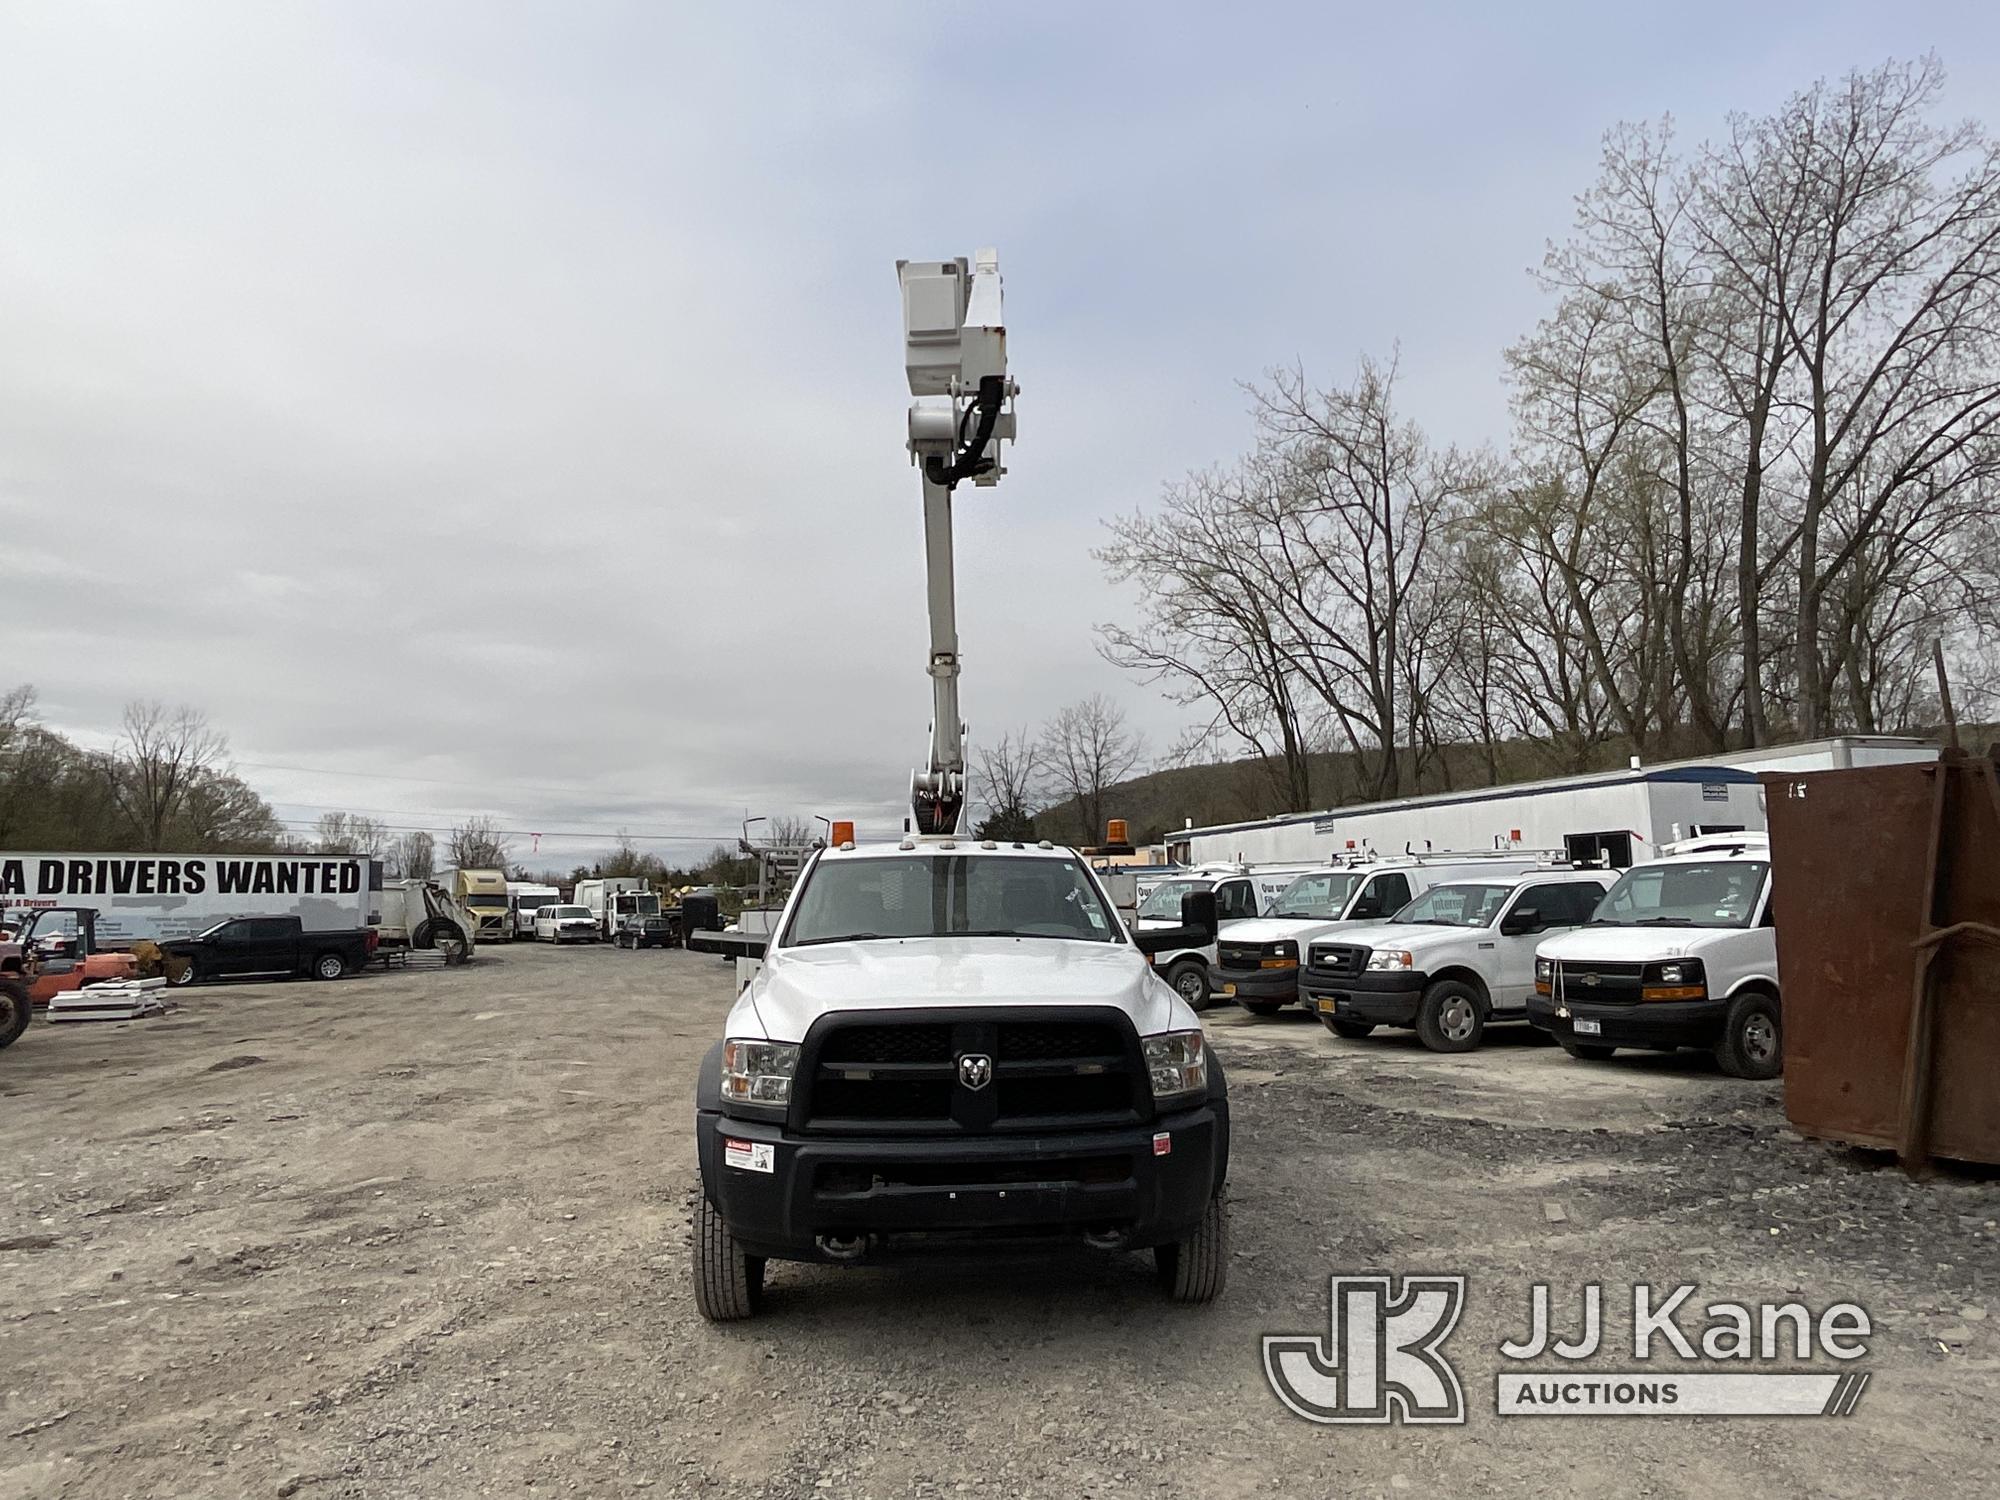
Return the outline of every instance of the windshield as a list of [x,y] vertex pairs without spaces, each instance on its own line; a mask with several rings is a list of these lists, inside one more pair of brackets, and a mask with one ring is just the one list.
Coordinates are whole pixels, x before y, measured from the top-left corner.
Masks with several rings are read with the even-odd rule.
[[1708,927],[1748,927],[1769,867],[1764,861],[1720,860],[1711,862],[1675,862],[1630,868],[1599,902],[1591,919],[1592,925],[1650,925]]
[[544,892],[518,893],[511,898],[520,909],[534,911],[545,905],[556,904],[559,900],[558,892]]
[[1338,918],[1362,879],[1359,873],[1337,871],[1307,873],[1293,881],[1281,895],[1269,915],[1273,917],[1332,920]]
[[650,915],[657,914],[659,910],[659,897],[655,894],[647,893],[619,894],[615,899],[615,910],[621,914],[637,914]]
[[574,905],[559,905],[541,909],[555,919],[587,919],[591,917],[590,911],[585,907]]
[[1136,914],[1139,918],[1170,918],[1176,921],[1180,918],[1182,898],[1187,895],[1211,890],[1216,882],[1208,879],[1177,879],[1164,882],[1153,890],[1137,909]]
[[1488,927],[1497,915],[1512,887],[1508,885],[1463,883],[1438,885],[1403,908],[1393,919],[1399,923],[1477,927]]
[[1079,862],[1074,859],[942,854],[930,857],[820,860],[800,894],[784,940],[790,946],[879,939],[948,936],[1001,936],[1115,942],[1120,932]]

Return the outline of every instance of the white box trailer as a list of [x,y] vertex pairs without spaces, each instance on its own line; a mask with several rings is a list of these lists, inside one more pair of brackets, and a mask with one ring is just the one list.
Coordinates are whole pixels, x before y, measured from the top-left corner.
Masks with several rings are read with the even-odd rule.
[[1936,758],[1937,746],[1917,739],[1851,736],[1719,757],[1422,796],[1192,830],[1176,839],[1194,862],[1240,861],[1262,864],[1291,860],[1317,861],[1369,852],[1384,856],[1433,851],[1521,848],[1562,851],[1576,862],[1622,868],[1656,856],[1661,845],[1704,832],[1762,831],[1767,825],[1757,773]]
[[96,931],[101,944],[117,947],[144,940],[163,941],[193,936],[228,918],[295,915],[306,932],[358,930],[370,926],[381,881],[379,863],[353,856],[16,852],[0,852],[0,908],[8,914],[57,907],[89,907],[97,910]]

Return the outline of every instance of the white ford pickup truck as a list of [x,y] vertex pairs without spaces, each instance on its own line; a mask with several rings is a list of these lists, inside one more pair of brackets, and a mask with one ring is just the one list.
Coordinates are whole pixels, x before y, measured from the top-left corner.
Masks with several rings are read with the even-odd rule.
[[1164,1290],[1178,1302],[1208,1302],[1222,1291],[1228,1260],[1224,1192],[1230,1118],[1224,1078],[1191,1008],[1149,965],[1147,954],[1214,940],[1213,894],[1189,895],[1186,927],[1134,939],[1083,860],[1070,849],[954,838],[910,839],[894,844],[826,849],[806,866],[699,1076],[696,1121],[701,1184],[691,1249],[699,1309],[711,1320],[742,1319],[757,1310],[768,1259],[845,1263],[927,1248],[993,1249],[1010,1242],[1077,1241],[1109,1251],[1151,1249]]

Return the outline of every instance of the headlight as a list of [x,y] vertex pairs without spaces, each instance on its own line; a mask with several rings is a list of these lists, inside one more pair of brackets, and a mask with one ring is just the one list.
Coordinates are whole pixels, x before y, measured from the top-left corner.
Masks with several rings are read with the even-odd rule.
[[722,1096],[725,1103],[782,1107],[788,1104],[799,1048],[797,1044],[738,1039],[725,1041],[722,1070]]
[[1704,966],[1698,958],[1654,963],[1647,966],[1642,983],[1641,1000],[1702,1000],[1707,998]]
[[1686,965],[1676,963],[1659,965],[1657,976],[1659,983],[1667,985],[1679,985],[1685,981]]
[[1535,962],[1535,978],[1538,983],[1552,983],[1553,975],[1553,961],[1545,958],[1537,958]]
[[1374,950],[1367,961],[1366,968],[1371,971],[1407,971],[1413,967],[1412,954],[1406,950]]
[[1144,1038],[1143,1049],[1155,1102],[1196,1093],[1205,1093],[1207,1082],[1207,1056],[1204,1033],[1199,1030],[1166,1033]]

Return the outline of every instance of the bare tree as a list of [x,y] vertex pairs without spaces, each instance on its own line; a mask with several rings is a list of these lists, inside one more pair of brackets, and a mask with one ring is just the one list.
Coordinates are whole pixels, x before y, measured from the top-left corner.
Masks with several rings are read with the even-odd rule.
[[418,830],[405,833],[391,845],[389,860],[404,879],[429,880],[435,869],[435,840],[429,832]]
[[1106,821],[1105,792],[1133,774],[1144,757],[1143,740],[1127,727],[1124,712],[1099,693],[1059,710],[1042,732],[1038,757],[1046,767],[1052,788],[1074,803],[1082,830],[1082,842],[1103,836]]
[[1041,750],[1026,727],[1016,733],[1005,735],[994,745],[981,745],[975,749],[975,789],[988,814],[979,826],[980,837],[1010,840],[1035,838],[1034,807],[1039,798],[1043,777]]
[[507,869],[510,843],[496,829],[491,818],[481,814],[453,827],[450,833],[448,851],[451,866],[456,869]]
[[386,825],[365,816],[336,811],[322,814],[315,826],[317,852],[347,854],[375,859],[383,856],[391,842]]
[[209,726],[205,715],[188,705],[169,710],[155,700],[129,703],[123,715],[124,736],[104,763],[104,785],[136,848],[150,851],[167,847],[167,835],[193,786],[204,774],[220,770],[227,756],[227,739]]

